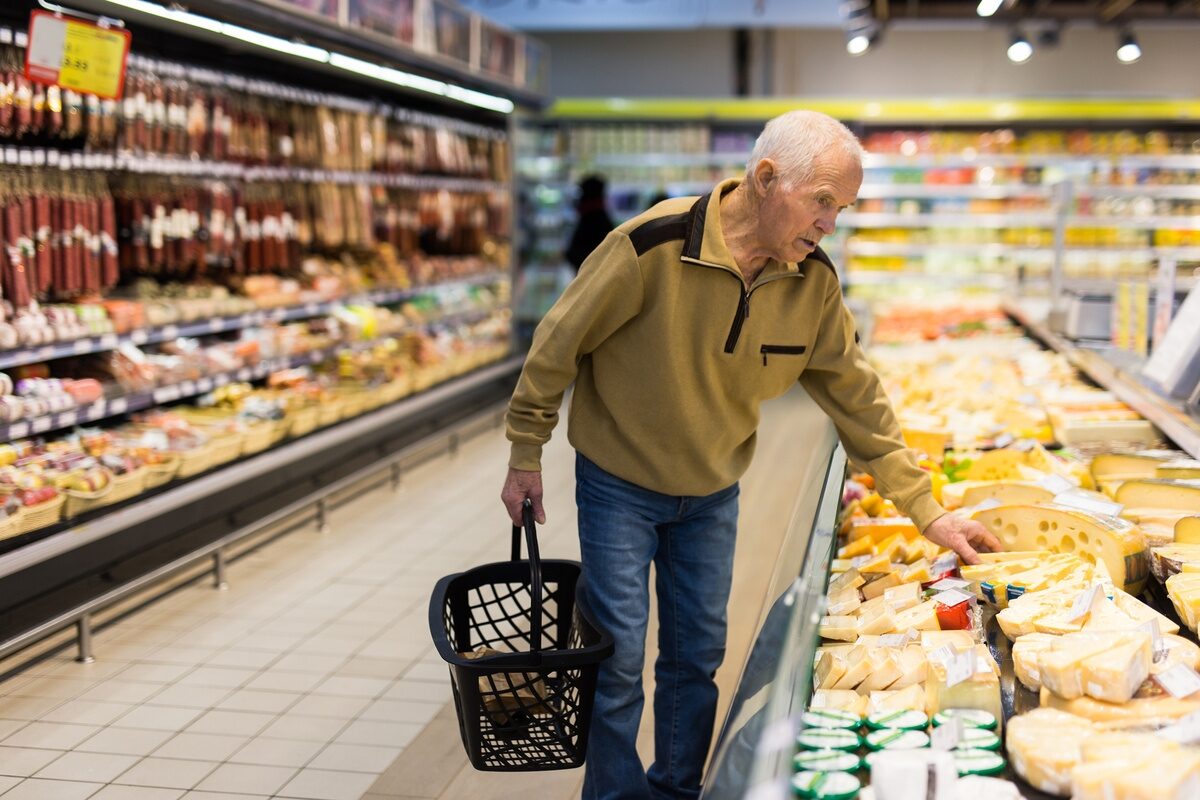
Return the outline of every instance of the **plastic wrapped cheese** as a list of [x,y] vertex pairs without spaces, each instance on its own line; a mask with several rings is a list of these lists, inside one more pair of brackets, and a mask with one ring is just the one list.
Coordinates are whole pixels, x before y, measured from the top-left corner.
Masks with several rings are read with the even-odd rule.
[[1098,728],[1090,721],[1055,709],[1041,708],[1010,719],[1006,739],[1006,747],[1011,765],[1022,778],[1039,790],[1053,795],[1065,797],[1070,796],[1072,770],[1082,762],[1082,747],[1084,740],[1096,733]]

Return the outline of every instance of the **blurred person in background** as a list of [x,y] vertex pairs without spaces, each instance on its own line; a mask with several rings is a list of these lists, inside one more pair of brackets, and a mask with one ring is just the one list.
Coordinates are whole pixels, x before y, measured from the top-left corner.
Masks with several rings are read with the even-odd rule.
[[574,268],[577,273],[585,260],[603,241],[615,226],[607,210],[606,184],[603,178],[597,175],[588,175],[579,184],[580,195],[577,204],[578,220],[565,255],[567,260]]

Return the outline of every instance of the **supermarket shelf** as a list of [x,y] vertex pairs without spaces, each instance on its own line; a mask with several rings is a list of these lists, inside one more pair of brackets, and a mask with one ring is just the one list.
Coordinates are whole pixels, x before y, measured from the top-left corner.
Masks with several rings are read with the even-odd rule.
[[746,166],[751,152],[741,152],[717,153],[611,153],[599,154],[589,159],[575,157],[574,162],[587,162],[596,167],[707,167]]
[[975,286],[998,289],[1002,289],[1011,285],[1014,279],[1010,276],[994,273],[965,275],[933,273],[913,270],[863,270],[851,269],[846,272],[845,282],[851,286],[864,286],[893,285],[897,283],[921,283],[928,282],[949,287],[958,287]]
[[336,306],[354,304],[392,305],[422,296],[474,286],[492,284],[508,278],[508,273],[497,273],[483,276],[404,290],[379,290],[352,297],[258,311],[236,316],[216,317],[197,322],[174,324],[139,330],[120,335],[112,333],[53,344],[0,351],[0,370],[24,365],[112,350],[129,343],[139,346],[173,340],[180,337],[197,337],[274,323],[286,322],[328,315]]
[[1023,184],[983,185],[971,184],[919,184],[889,183],[866,183],[860,189],[858,199],[929,198],[1002,199],[1027,197],[1048,198],[1054,196],[1055,186]]
[[897,213],[873,213],[845,212],[838,217],[838,223],[860,229],[879,228],[955,228],[959,227],[990,228],[1039,227],[1049,228],[1055,225],[1056,219],[1055,215],[1042,213],[1026,214],[955,214],[934,212],[909,214]]
[[[848,254],[869,257],[919,257],[931,254],[952,254],[997,256],[1038,255],[1048,258],[1053,255],[1053,248],[1049,245],[1042,247],[1000,244],[940,243],[848,242],[847,249]],[[1107,255],[1127,255],[1143,257],[1147,259],[1172,258],[1185,261],[1200,260],[1200,247],[1113,247],[1065,247],[1064,254],[1071,255],[1102,256]]]
[[868,168],[983,167],[1056,166],[1087,163],[1110,164],[1134,168],[1141,167],[1173,169],[1200,169],[1200,156],[1184,154],[1143,155],[1091,154],[1059,153],[1049,154],[980,154],[973,157],[966,157],[961,154],[922,154],[910,156],[901,155],[869,153],[864,156],[864,167]]
[[[117,416],[209,393],[216,388],[235,382],[250,382],[263,379],[275,372],[323,363],[342,352],[368,350],[377,340],[343,343],[287,357],[265,360],[256,365],[157,388],[151,391],[135,392],[116,397],[102,399],[88,405],[31,419],[0,425],[0,441],[7,442]],[[426,329],[480,321],[495,312],[488,310],[444,315],[416,326]]]
[[1121,186],[1107,186],[1086,185],[1072,187],[1071,191],[1074,196],[1079,197],[1105,198],[1110,197],[1147,197],[1159,199],[1200,200],[1200,185],[1189,186],[1167,185]]
[[127,172],[135,174],[219,178],[248,181],[285,181],[307,183],[333,183],[345,185],[365,185],[418,190],[440,190],[470,192],[488,192],[509,191],[508,183],[455,176],[422,175],[361,171],[344,171],[286,167],[247,166],[240,163],[197,160],[171,156],[100,153],[8,146],[3,149],[4,164],[13,166]]
[[1200,420],[1187,414],[1181,405],[1161,396],[1139,382],[1136,377],[1107,362],[1096,353],[1078,349],[1048,329],[1047,325],[1014,300],[1005,300],[1002,305],[1003,310],[1036,338],[1066,357],[1073,366],[1159,428],[1163,433],[1194,458],[1200,458]]
[[1084,227],[1155,230],[1156,229],[1193,230],[1200,228],[1200,217],[1194,216],[1171,215],[1144,217],[1119,217],[1084,215],[1069,215],[1065,217],[1066,227]]

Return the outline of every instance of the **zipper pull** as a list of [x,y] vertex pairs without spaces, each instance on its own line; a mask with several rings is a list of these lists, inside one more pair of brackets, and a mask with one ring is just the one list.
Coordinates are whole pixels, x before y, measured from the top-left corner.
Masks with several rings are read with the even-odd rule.
[[767,365],[767,354],[765,351],[762,353],[763,361],[763,366],[766,367]]

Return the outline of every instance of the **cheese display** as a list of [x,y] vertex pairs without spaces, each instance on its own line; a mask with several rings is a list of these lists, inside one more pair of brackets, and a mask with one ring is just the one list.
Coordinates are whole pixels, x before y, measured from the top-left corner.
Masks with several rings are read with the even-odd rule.
[[1200,515],[1190,515],[1177,520],[1174,530],[1175,541],[1179,543],[1196,543],[1200,544]]
[[1200,796],[1200,750],[1183,747],[1169,740],[1145,734],[1106,733],[1084,739],[1081,749],[1081,763],[1071,771],[1071,796],[1076,800],[1192,800]]
[[1047,549],[1057,552],[1075,553],[1090,563],[1103,563],[1115,585],[1134,595],[1140,592],[1149,573],[1149,553],[1143,536],[1136,525],[1116,517],[1108,517],[1054,504],[1000,506],[978,512],[973,516],[1001,540],[1005,548],[1014,550]]
[[1171,509],[1177,509],[1187,512],[1200,512],[1200,479],[1191,481],[1156,479],[1137,479],[1123,482],[1116,490],[1114,497],[1117,502],[1130,507],[1145,507]]
[[1070,797],[1072,772],[1082,761],[1082,747],[1085,740],[1099,732],[1099,728],[1091,721],[1054,709],[1041,708],[1010,720],[1006,736],[1006,751],[1013,768],[1022,778],[1041,791],[1058,796]]

